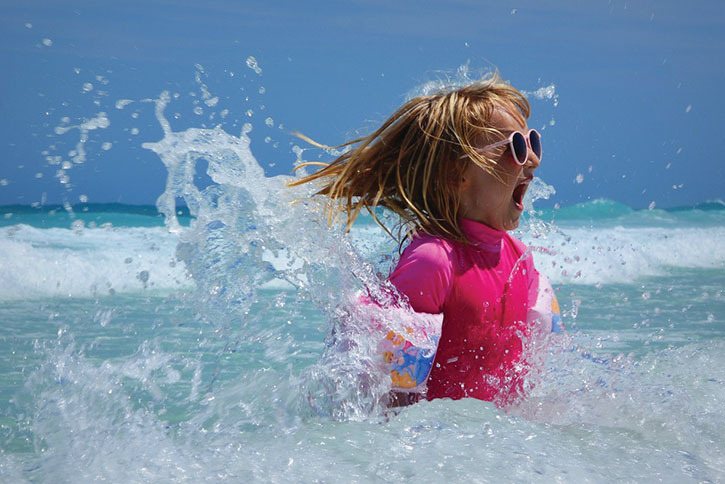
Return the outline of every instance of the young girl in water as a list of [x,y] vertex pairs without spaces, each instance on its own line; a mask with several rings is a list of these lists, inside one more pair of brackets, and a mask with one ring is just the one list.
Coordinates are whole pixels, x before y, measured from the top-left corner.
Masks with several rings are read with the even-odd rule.
[[[351,148],[320,171],[293,182],[293,186],[319,180],[324,183],[319,193],[330,198],[332,212],[339,209],[346,213],[348,229],[364,207],[377,220],[374,207],[382,206],[401,216],[409,243],[388,279],[416,313],[442,314],[443,320],[438,346],[423,393],[414,374],[425,359],[399,345],[394,359],[413,355],[410,373],[415,393],[404,393],[406,384],[393,393],[393,404],[409,403],[420,398],[475,398],[505,405],[522,395],[528,365],[524,357],[524,344],[538,320],[535,308],[540,288],[539,275],[525,246],[507,232],[517,227],[522,213],[524,196],[542,159],[541,135],[526,125],[531,108],[524,95],[495,75],[466,86],[412,98],[370,135],[344,144]],[[549,308],[552,297],[549,285],[544,281],[549,297]]]

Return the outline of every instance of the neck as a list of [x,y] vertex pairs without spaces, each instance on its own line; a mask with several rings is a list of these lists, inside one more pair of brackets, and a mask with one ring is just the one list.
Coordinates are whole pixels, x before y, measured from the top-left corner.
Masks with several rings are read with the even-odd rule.
[[462,218],[459,222],[461,228],[464,234],[471,244],[482,249],[490,251],[500,251],[501,247],[501,242],[506,232],[502,230],[495,229],[481,222],[470,219]]

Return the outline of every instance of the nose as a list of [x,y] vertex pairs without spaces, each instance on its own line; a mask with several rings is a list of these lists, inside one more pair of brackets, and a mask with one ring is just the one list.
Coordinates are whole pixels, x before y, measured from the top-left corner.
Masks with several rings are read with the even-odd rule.
[[529,172],[533,172],[535,170],[539,167],[541,161],[539,157],[535,153],[532,149],[529,148],[526,162],[524,166],[524,170]]

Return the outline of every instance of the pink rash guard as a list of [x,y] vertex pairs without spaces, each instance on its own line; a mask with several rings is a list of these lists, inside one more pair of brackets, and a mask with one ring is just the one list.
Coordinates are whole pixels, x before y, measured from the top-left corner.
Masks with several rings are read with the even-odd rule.
[[527,365],[522,357],[522,336],[528,336],[527,312],[538,291],[538,275],[531,257],[522,243],[508,234],[472,220],[462,219],[459,224],[471,244],[465,244],[427,235],[417,235],[403,253],[399,262],[389,279],[398,290],[407,297],[413,311],[443,315],[443,327],[435,360],[428,379],[426,397],[430,400],[437,398],[459,399],[469,397],[505,404],[514,400],[521,394]]

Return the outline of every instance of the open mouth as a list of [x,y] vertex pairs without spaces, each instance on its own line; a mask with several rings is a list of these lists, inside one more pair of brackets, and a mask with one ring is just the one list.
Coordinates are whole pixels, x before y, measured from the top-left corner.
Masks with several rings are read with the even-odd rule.
[[513,190],[512,199],[517,209],[522,211],[524,208],[523,204],[523,200],[531,179],[529,178],[518,184]]

